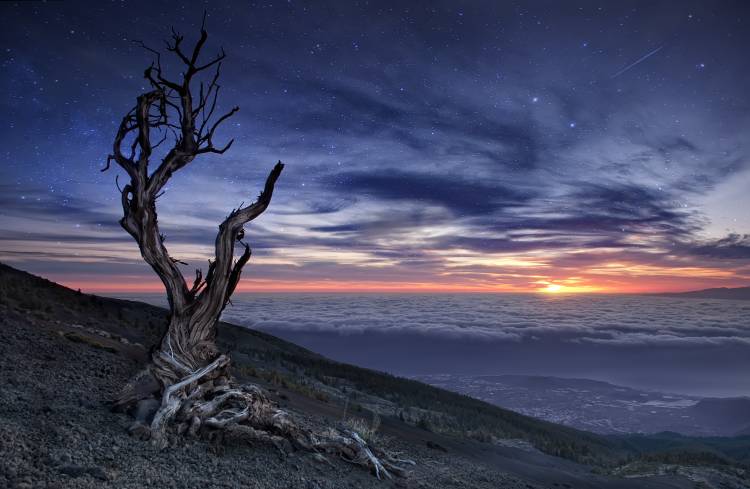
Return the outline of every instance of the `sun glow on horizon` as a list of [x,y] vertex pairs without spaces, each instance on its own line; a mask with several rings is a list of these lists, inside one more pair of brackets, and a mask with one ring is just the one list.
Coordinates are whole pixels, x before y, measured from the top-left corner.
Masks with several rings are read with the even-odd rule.
[[633,292],[625,288],[621,288],[616,285],[595,284],[589,283],[580,277],[559,278],[555,281],[542,280],[534,283],[538,286],[533,291],[537,293],[550,294],[569,294],[626,293]]
[[[739,278],[733,281],[718,280],[714,281],[704,280],[685,281],[683,277],[661,277],[647,281],[633,279],[627,276],[609,277],[599,274],[588,276],[581,274],[574,276],[541,277],[537,275],[480,273],[467,271],[467,275],[452,273],[437,280],[397,280],[382,278],[371,280],[355,280],[337,279],[329,277],[317,280],[275,279],[247,277],[240,281],[236,292],[310,292],[343,293],[348,292],[369,293],[524,293],[552,295],[657,293],[662,292],[680,292],[720,286],[738,287],[747,285],[748,278]],[[68,287],[90,293],[119,293],[134,294],[164,293],[164,286],[154,275],[124,275],[111,277],[86,275],[75,277],[58,274],[41,274],[47,278]]]
[[545,288],[541,289],[542,292],[547,293],[553,294],[562,292],[565,289],[562,285],[550,283]]

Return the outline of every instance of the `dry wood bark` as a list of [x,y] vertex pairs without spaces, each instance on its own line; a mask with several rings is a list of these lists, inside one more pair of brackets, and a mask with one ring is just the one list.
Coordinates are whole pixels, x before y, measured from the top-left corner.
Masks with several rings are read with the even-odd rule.
[[[267,441],[284,451],[292,447],[316,452],[337,454],[349,461],[370,468],[378,477],[404,474],[403,465],[412,462],[393,458],[371,447],[356,433],[331,430],[322,435],[303,428],[287,413],[277,408],[257,385],[237,385],[228,370],[230,358],[219,352],[216,343],[218,319],[229,300],[251,255],[250,247],[243,241],[245,225],[262,214],[270,204],[275,185],[284,167],[280,161],[273,167],[258,198],[254,203],[234,209],[220,225],[215,241],[214,259],[210,261],[205,277],[199,268],[190,286],[178,267],[179,260],[169,255],[157,219],[157,201],[171,177],[199,156],[210,153],[223,154],[232,146],[233,140],[220,147],[213,145],[217,128],[239,110],[235,107],[221,115],[216,115],[221,65],[226,56],[223,50],[208,61],[201,61],[201,52],[208,38],[204,18],[199,38],[190,51],[183,48],[184,37],[173,30],[166,48],[184,67],[179,79],[169,79],[162,68],[160,53],[141,43],[156,59],[143,73],[151,89],[137,98],[136,104],[121,120],[104,172],[114,162],[127,173],[129,180],[120,190],[123,215],[120,224],[137,242],[142,256],[162,281],[166,290],[170,312],[168,327],[147,368],[128,383],[115,403],[116,408],[131,410],[147,400],[157,400],[159,407],[148,425],[136,421],[131,431],[166,447],[168,437],[175,433],[214,438],[225,435],[240,436],[253,441]],[[153,151],[169,139],[173,144],[154,170],[150,167]],[[234,249],[242,245],[242,254],[234,260]]]

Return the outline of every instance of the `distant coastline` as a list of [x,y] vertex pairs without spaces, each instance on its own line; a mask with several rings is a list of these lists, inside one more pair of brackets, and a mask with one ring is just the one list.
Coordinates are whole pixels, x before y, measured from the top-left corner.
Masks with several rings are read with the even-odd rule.
[[690,298],[711,299],[747,300],[750,300],[750,286],[746,287],[729,288],[725,287],[705,289],[701,290],[677,293],[665,293],[647,294],[650,295]]

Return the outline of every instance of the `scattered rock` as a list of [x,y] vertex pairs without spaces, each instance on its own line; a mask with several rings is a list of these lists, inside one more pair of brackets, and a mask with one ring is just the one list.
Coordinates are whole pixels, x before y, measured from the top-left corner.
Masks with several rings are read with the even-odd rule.
[[150,424],[154,416],[160,405],[160,403],[155,399],[151,398],[149,399],[145,399],[139,402],[135,410],[134,417],[139,422],[146,424]]
[[76,478],[88,475],[96,479],[104,481],[108,480],[109,478],[106,472],[103,468],[96,466],[89,467],[69,464],[68,465],[64,465],[59,468],[60,472],[74,478]]
[[[134,348],[119,341],[124,329],[113,328],[108,339],[95,328],[110,328],[108,317],[98,317],[75,305],[69,298],[49,302],[55,309],[49,320],[35,319],[33,323],[23,313],[4,308],[0,289],[0,327],[5,333],[0,338],[0,489],[86,489],[199,488],[212,489],[248,487],[260,489],[386,489],[395,485],[414,488],[422,480],[429,489],[450,487],[449,477],[455,477],[462,487],[481,489],[517,489],[521,487],[498,471],[491,471],[488,480],[478,481],[475,474],[477,466],[455,454],[444,455],[441,450],[384,435],[381,447],[407,454],[419,461],[412,478],[391,483],[378,480],[371,474],[343,462],[336,456],[291,456],[286,460],[278,460],[281,453],[272,446],[226,441],[220,454],[215,453],[208,442],[185,436],[180,438],[166,450],[157,450],[151,443],[127,436],[127,431],[147,439],[154,408],[154,402],[146,402],[136,408],[136,416],[144,421],[134,423],[130,414],[112,412],[103,400],[116,398],[124,385],[143,369],[142,358],[132,355]],[[323,415],[307,412],[295,393],[289,403],[308,424],[320,430],[337,421],[334,417],[326,421]],[[128,326],[129,343],[151,345],[159,337],[148,337],[142,321]],[[79,315],[78,320],[56,314],[58,308],[62,313]],[[122,353],[112,356],[112,348]],[[285,396],[289,390],[278,389]],[[139,309],[133,315],[146,313]]]
[[434,450],[438,450],[447,453],[448,451],[446,448],[438,443],[429,440],[427,441],[426,442],[426,446]]
[[59,468],[60,472],[64,474],[74,478],[84,476],[87,472],[87,468],[82,466],[76,465],[64,465]]

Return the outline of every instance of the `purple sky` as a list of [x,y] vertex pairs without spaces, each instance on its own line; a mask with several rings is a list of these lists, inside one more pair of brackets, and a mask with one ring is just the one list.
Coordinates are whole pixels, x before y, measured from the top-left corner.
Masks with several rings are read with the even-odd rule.
[[[218,137],[237,140],[226,156],[200,158],[175,176],[160,204],[160,219],[173,255],[188,263],[187,276],[209,259],[217,223],[234,207],[255,197],[268,170],[278,158],[287,164],[270,210],[248,228],[247,238],[255,252],[240,289],[599,291],[679,290],[750,283],[750,147],[750,107],[746,82],[750,76],[747,2],[492,2],[298,2],[209,4],[207,55],[223,46],[227,53],[222,84],[223,108],[239,104],[241,111]],[[0,53],[3,129],[0,133],[0,260],[86,290],[159,290],[160,284],[138,257],[137,247],[120,227],[115,172],[100,173],[120,119],[147,85],[141,76],[151,57],[131,39],[160,47],[172,24],[192,41],[197,33],[203,8],[164,3],[1,2]]]

